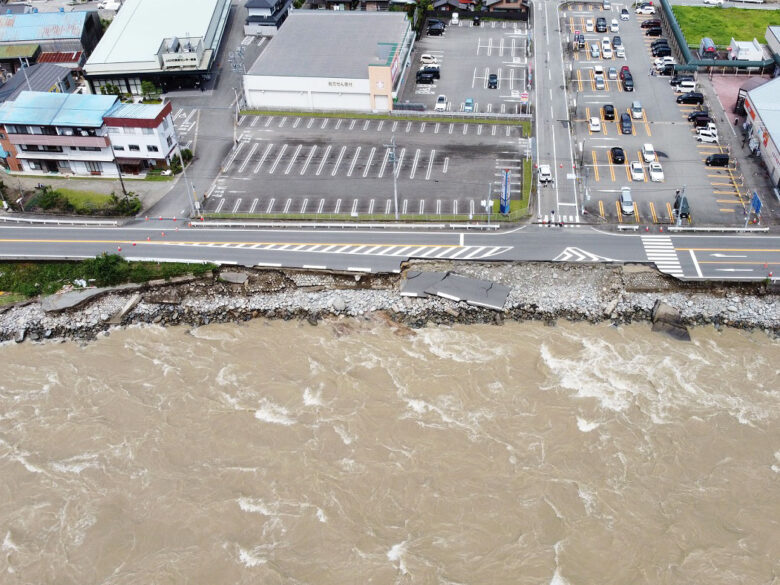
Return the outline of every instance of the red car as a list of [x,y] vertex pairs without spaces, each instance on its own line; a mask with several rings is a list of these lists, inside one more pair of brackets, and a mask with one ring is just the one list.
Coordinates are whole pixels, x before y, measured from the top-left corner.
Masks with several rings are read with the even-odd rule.
[[630,75],[630,71],[629,66],[625,65],[621,67],[620,71],[619,76],[621,80],[624,79],[626,72]]

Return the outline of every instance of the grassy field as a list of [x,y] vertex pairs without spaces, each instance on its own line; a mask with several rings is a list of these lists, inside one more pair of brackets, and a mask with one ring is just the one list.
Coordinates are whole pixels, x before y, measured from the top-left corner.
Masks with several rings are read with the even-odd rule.
[[128,262],[117,255],[107,255],[79,262],[0,262],[0,305],[34,296],[51,294],[77,279],[82,279],[95,286],[107,286],[125,283],[141,283],[156,279],[167,278],[188,274],[200,275],[212,271],[216,266],[209,264],[161,263],[145,262]]
[[110,195],[89,191],[83,191],[64,188],[58,188],[55,190],[65,196],[68,200],[77,210],[90,209],[99,209],[110,205],[111,202]]
[[673,12],[689,46],[698,46],[702,37],[710,37],[717,46],[728,46],[733,38],[740,41],[751,41],[756,38],[763,43],[767,26],[780,24],[780,13],[775,10],[765,10],[693,6],[672,6]]

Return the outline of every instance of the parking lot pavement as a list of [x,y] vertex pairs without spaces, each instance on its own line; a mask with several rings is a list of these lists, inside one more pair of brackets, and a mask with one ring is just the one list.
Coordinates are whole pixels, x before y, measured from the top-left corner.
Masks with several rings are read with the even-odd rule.
[[[571,4],[561,9],[561,17],[570,39],[569,60],[572,72],[569,90],[576,95],[576,131],[583,186],[590,195],[587,211],[608,221],[642,223],[669,223],[674,221],[672,206],[677,190],[684,187],[694,220],[703,223],[733,223],[743,210],[734,170],[705,167],[704,161],[709,154],[728,151],[719,144],[704,144],[697,142],[695,132],[686,116],[699,106],[677,104],[675,92],[669,83],[670,77],[650,75],[654,58],[651,53],[651,44],[658,37],[646,37],[640,23],[654,16],[636,16],[632,9],[629,21],[619,21],[619,31],[605,33],[585,32],[585,20],[605,17],[608,23],[619,16],[621,5],[613,4],[613,11],[604,11],[599,5]],[[623,65],[629,65],[636,86],[633,92],[626,92],[619,80],[606,79],[604,90],[596,89],[594,67],[602,66],[606,78],[610,67],[615,67],[618,73]],[[590,57],[590,46],[618,34],[625,48],[626,58],[604,59],[600,50],[598,59]],[[663,181],[652,182],[641,150],[644,143],[651,143],[663,170]],[[635,207],[633,217],[621,215],[617,200],[622,186],[631,186]],[[632,118],[631,134],[622,134],[620,127],[620,114],[630,114],[633,101],[640,101],[642,112],[640,118]],[[632,178],[629,166],[633,160],[643,165],[643,179]],[[614,146],[625,151],[625,163],[616,164],[609,153]],[[587,48],[576,51],[573,44],[575,32],[583,32]],[[606,103],[615,107],[615,121],[606,121],[602,108]],[[601,131],[591,131],[588,121],[592,116],[600,119]],[[719,131],[730,131],[718,121]]]
[[178,139],[182,148],[187,148],[192,149],[195,137],[197,133],[198,115],[198,109],[185,107],[173,107],[172,116]]
[[[513,21],[483,21],[481,26],[473,27],[471,19],[462,19],[458,25],[449,25],[442,36],[423,36],[416,44],[411,63],[401,93],[401,102],[423,103],[429,109],[433,109],[437,96],[443,94],[448,100],[447,111],[463,111],[465,100],[470,97],[474,102],[474,111],[478,113],[518,113],[522,94],[528,89],[527,68],[527,45],[528,37],[525,23]],[[435,56],[442,76],[432,84],[416,84],[416,72],[423,65],[419,57],[424,54]],[[497,75],[498,83],[495,89],[488,89],[488,79],[491,74]]]
[[392,152],[390,141],[394,136],[396,143],[396,173],[399,213],[406,215],[472,215],[481,213],[480,203],[490,189],[493,199],[499,195],[503,169],[510,169],[510,183],[514,193],[522,193],[522,165],[528,146],[518,127],[493,124],[434,123],[421,121],[374,120],[285,116],[247,116],[240,119],[241,141],[222,164],[222,172],[211,188],[204,207],[207,212],[242,214],[335,214],[384,215],[394,213]]

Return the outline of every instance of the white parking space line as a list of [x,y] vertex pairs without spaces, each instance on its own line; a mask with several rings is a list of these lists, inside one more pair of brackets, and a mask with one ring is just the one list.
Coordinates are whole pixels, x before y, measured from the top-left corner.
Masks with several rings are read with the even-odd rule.
[[426,123],[424,122],[422,122],[420,128],[420,133],[424,133],[426,125]]
[[387,148],[382,162],[378,176],[378,178],[382,178],[384,174],[389,158],[390,153],[390,149],[388,148]]
[[354,119],[350,121],[349,130],[353,130],[355,126],[356,122],[356,120]]
[[325,165],[332,147],[331,145],[328,145],[323,156],[322,160],[321,160],[316,172],[316,176],[320,175]]
[[453,215],[457,215],[458,211],[458,201],[456,200],[455,199],[452,203],[452,211]]
[[454,129],[454,124],[451,123],[449,126],[449,134],[452,134]]
[[441,201],[442,200],[438,199],[436,201],[436,213],[437,215],[441,215]]
[[337,173],[345,152],[347,147],[346,146],[342,146],[333,169],[331,173],[331,176],[335,176]]
[[391,132],[395,132],[397,128],[398,124],[398,121],[394,121],[391,130]]
[[297,128],[301,121],[301,118],[296,118],[296,119],[293,124],[293,128]]
[[267,207],[266,214],[272,213],[271,212],[275,203],[275,198],[272,197],[269,202]]
[[257,149],[261,143],[254,143],[249,153],[244,161],[241,165],[237,171],[242,174]]
[[328,118],[324,118],[321,124],[321,129],[325,129],[327,127],[329,120]]
[[369,205],[368,214],[371,215],[373,214],[375,205],[375,199],[372,198],[369,203]]
[[300,213],[305,214],[309,199],[307,198],[305,198],[302,203],[300,210]]
[[304,175],[318,147],[315,144],[310,150],[304,163],[300,171],[299,175]]
[[276,158],[274,162],[269,170],[269,174],[273,174],[275,171],[277,167],[287,148],[287,144],[284,144],[281,149]]
[[436,152],[435,149],[430,151],[430,154],[425,180],[430,180],[431,174]]
[[284,175],[288,175],[292,169],[297,158],[302,148],[302,145],[298,145],[288,165],[285,170]]
[[385,120],[380,120],[377,129],[377,131],[381,131],[383,127],[384,121]]
[[287,119],[286,115],[285,117],[282,117],[278,125],[279,128],[283,127],[286,123]]
[[474,215],[475,204],[473,199],[470,199],[469,202],[469,215],[472,216]]
[[358,201],[358,199],[354,199],[353,202],[351,210],[351,214],[354,215],[357,213]]
[[386,202],[385,211],[385,215],[389,215],[390,214],[391,204],[392,203],[391,199],[387,199]]
[[363,130],[365,131],[369,129],[371,120],[366,120],[364,124]]
[[323,210],[325,202],[325,198],[321,198],[317,209],[317,214],[321,214]]
[[224,205],[225,201],[227,201],[223,198],[221,199],[220,199],[219,203],[215,211],[215,213],[219,213]]
[[336,123],[335,128],[337,130],[339,129],[343,121],[342,119],[338,119]]
[[232,210],[232,213],[236,213],[238,210],[242,201],[242,198],[238,198],[235,202],[234,206]]
[[463,124],[463,132],[462,132],[464,135],[467,134],[468,130],[468,126],[467,124]]
[[437,134],[438,134],[440,127],[440,123],[436,123],[434,129],[434,133]]
[[477,126],[477,135],[481,135],[483,126],[481,124]]
[[376,147],[372,147],[371,151],[370,152],[369,157],[363,172],[363,178],[367,177],[376,151]]
[[423,198],[419,203],[419,214],[422,215],[424,214],[424,207],[425,201]]
[[259,120],[259,118],[255,116],[252,121],[250,125],[250,128],[252,128],[256,125]]
[[290,198],[288,198],[285,203],[284,210],[283,208],[283,213],[285,214],[289,213],[289,210],[292,203],[292,199]]
[[310,118],[307,124],[307,129],[311,128],[315,120],[315,118]]
[[396,173],[395,174],[396,178],[399,176],[402,169],[404,159],[406,151],[405,147],[401,149],[401,151],[400,156],[399,156],[396,169]]
[[335,206],[334,213],[338,214],[339,213],[342,201],[342,199],[340,198],[338,198]]
[[408,202],[407,198],[403,200],[402,209],[402,214],[405,215],[407,214]]
[[267,147],[258,163],[253,171],[254,174],[257,174],[268,156],[271,150],[273,149],[274,145],[273,143],[267,145]]
[[445,157],[444,161],[443,170],[442,172],[445,174],[447,173],[449,161],[449,157]]
[[254,213],[259,201],[259,199],[258,198],[254,198],[249,210],[250,215],[251,214]]
[[245,143],[241,142],[232,154],[228,162],[225,166],[226,173],[230,168],[240,152],[244,149]]
[[357,162],[361,149],[359,145],[356,150],[351,163],[349,169],[347,173],[347,177],[351,177],[355,166]]
[[420,155],[420,149],[416,149],[415,155],[413,161],[411,170],[409,179],[414,179],[414,178],[418,164]]
[[264,126],[267,127],[271,124],[274,118],[273,116],[272,116],[268,118]]

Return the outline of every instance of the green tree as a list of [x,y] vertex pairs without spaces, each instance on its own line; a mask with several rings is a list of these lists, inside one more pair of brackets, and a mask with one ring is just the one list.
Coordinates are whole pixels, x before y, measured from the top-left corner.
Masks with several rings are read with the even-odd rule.
[[186,164],[190,163],[193,157],[193,154],[191,150],[187,148],[186,148],[181,151],[181,153],[183,158]]
[[121,96],[121,91],[119,87],[110,83],[101,86],[100,91],[102,95],[114,95]]
[[158,99],[160,92],[159,88],[156,87],[153,82],[149,81],[141,81],[141,90],[142,94],[145,99],[149,98],[154,99]]
[[110,254],[105,253],[93,259],[86,261],[89,273],[93,275],[98,286],[106,286],[118,284],[124,281],[128,272],[128,263],[124,258],[116,254]]

